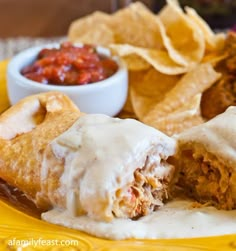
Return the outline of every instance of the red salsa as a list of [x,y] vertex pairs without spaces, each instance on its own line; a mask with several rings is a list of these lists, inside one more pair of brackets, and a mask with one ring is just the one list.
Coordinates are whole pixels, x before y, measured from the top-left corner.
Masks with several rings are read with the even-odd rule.
[[84,45],[80,47],[75,46],[68,42],[60,44],[60,48],[46,49],[42,49],[39,53],[35,62],[30,65],[25,67],[21,72],[25,77],[32,80],[43,84],[58,85],[83,85],[92,83],[100,81],[105,79],[111,76],[117,71],[118,67],[117,63],[112,59],[98,53],[95,47],[90,45]]

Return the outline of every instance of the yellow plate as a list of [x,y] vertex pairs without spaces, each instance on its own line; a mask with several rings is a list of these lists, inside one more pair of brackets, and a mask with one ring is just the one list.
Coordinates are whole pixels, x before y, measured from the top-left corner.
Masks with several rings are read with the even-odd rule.
[[[158,240],[136,240],[114,241],[106,240],[93,237],[81,232],[54,225],[41,221],[41,220],[25,214],[2,201],[0,201],[0,251],[5,250],[27,251],[36,250],[69,251],[73,251],[77,250],[84,251],[94,250],[101,251],[118,251],[125,250],[133,251],[137,250],[142,251],[154,251],[158,250],[165,251],[192,251],[203,250],[207,251],[220,250],[225,251],[236,250],[236,235],[229,235],[207,238],[181,239],[172,239],[166,240],[162,239]],[[6,73],[7,61],[3,62],[0,62],[0,113],[8,107],[9,107],[9,102],[7,97],[6,82]]]

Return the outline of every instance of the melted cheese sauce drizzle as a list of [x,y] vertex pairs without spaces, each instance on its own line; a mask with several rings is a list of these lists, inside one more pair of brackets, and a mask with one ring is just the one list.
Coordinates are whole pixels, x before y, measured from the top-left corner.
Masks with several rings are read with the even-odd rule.
[[[108,221],[113,218],[113,207],[117,190],[125,188],[134,181],[134,171],[138,168],[144,166],[148,155],[150,163],[156,166],[155,171],[149,175],[163,178],[167,177],[172,172],[173,168],[170,164],[159,163],[175,153],[175,140],[174,140],[153,128],[132,119],[128,119],[122,120],[117,118],[113,118],[100,114],[91,114],[82,116],[75,122],[73,126],[54,140],[51,145],[53,153],[57,159],[63,159],[64,171],[60,178],[60,188],[58,189],[61,198],[66,197],[66,209],[70,215],[76,216],[87,213],[92,219]],[[42,174],[43,180],[47,178],[47,171],[50,165],[44,160],[44,168],[42,168]],[[53,202],[54,191],[52,191],[51,195]],[[51,203],[56,207],[57,203]]]
[[179,238],[198,237],[219,235],[236,233],[236,210],[229,211],[219,210],[213,207],[192,208],[192,201],[176,199],[176,200],[168,203],[157,211],[147,216],[145,216],[136,221],[133,221],[129,219],[114,219],[111,223],[104,222],[100,222],[93,220],[87,216],[73,217],[66,212],[59,211],[55,209],[41,215],[43,219],[52,223],[80,230],[99,237],[117,240],[122,239],[137,238],[146,239],[169,238]]

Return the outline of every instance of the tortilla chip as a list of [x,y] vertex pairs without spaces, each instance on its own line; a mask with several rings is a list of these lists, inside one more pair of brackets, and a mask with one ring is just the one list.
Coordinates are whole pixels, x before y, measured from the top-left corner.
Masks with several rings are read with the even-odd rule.
[[131,55],[124,56],[123,59],[126,64],[126,65],[130,71],[137,71],[146,70],[150,68],[151,67],[149,63],[139,56],[135,54],[129,54]]
[[109,24],[112,29],[116,35],[116,39],[115,43],[128,44],[140,47],[150,48],[154,48],[158,49],[162,47],[163,45],[159,30],[155,23],[156,22],[152,22],[150,17],[154,15],[146,6],[139,2],[137,2],[132,4],[125,8],[118,11],[114,14],[112,16]]
[[161,118],[158,122],[154,127],[159,130],[165,133],[166,135],[171,136],[178,134],[194,126],[204,123],[204,122],[203,118],[199,115],[195,115],[190,117],[186,117],[183,119],[181,115],[175,114],[175,116],[169,116]]
[[186,7],[186,14],[182,9],[176,0],[167,0],[167,4],[157,15],[153,13],[140,2],[135,2],[111,15],[99,11],[73,22],[70,27],[68,36],[70,41],[77,42],[103,45],[109,47],[113,53],[123,58],[129,70],[129,89],[126,103],[122,111],[118,116],[122,118],[130,117],[138,119],[170,135],[180,132],[188,128],[203,122],[200,112],[200,101],[202,92],[211,86],[221,76],[212,67],[225,58],[221,50],[224,46],[225,38],[225,34],[215,34],[205,22],[193,9]]
[[125,119],[127,118],[138,119],[135,113],[133,112],[129,112],[125,110],[122,110],[117,116],[118,118]]
[[203,34],[196,24],[184,13],[176,1],[171,0],[167,0],[167,4],[160,12],[158,16],[157,20],[165,47],[167,50],[171,59],[177,63],[184,66],[193,65],[200,62],[203,57],[205,50],[205,43]]
[[97,24],[97,25],[88,30],[87,32],[82,35],[78,37],[73,39],[73,43],[79,43],[92,44],[96,45],[107,46],[110,44],[114,43],[114,33],[110,30],[108,26],[104,24]]
[[185,73],[192,69],[194,67],[190,65],[186,66],[182,66],[174,62],[169,56],[167,52],[167,51],[162,50],[144,49],[146,48],[137,47],[126,44],[113,44],[109,46],[113,53],[117,54],[122,57],[127,56],[134,54],[137,55],[143,59],[155,68],[155,69],[164,74],[171,75],[175,75]]
[[215,34],[208,24],[203,20],[193,8],[189,7],[185,7],[186,12],[188,17],[195,23],[202,32],[204,34],[204,38],[206,43],[206,49],[210,51],[215,50],[221,50],[224,46],[225,39],[226,35],[223,33],[221,33]]
[[131,99],[134,111],[139,119],[142,120],[149,111],[154,106],[162,100],[167,92],[171,90],[179,80],[179,76],[165,75],[157,71],[153,67],[149,70],[138,74],[135,72],[131,72],[130,77]]
[[[126,112],[127,113],[134,113],[134,111],[131,98],[131,87],[129,83],[128,90],[127,98],[125,104],[126,105],[124,105],[122,110]],[[130,72],[129,74],[129,79],[130,77]],[[130,83],[130,80],[129,81]]]
[[131,97],[131,83],[132,83],[139,80],[140,76],[142,76],[143,75],[145,71],[135,71],[135,75],[134,73],[129,71],[129,80],[128,93],[127,97],[126,102],[122,110],[118,116],[118,117],[123,118],[133,118],[137,119],[137,116],[134,111],[132,102]]
[[168,115],[181,107],[185,104],[189,102],[195,95],[200,94],[208,88],[217,80],[220,78],[221,74],[215,71],[211,64],[207,63],[199,65],[193,70],[184,75],[180,80],[165,96],[163,100],[159,103],[148,113],[144,119],[144,122],[148,124],[153,123],[160,117],[168,116]]
[[215,66],[220,62],[227,58],[227,54],[225,53],[212,52],[210,53],[205,54],[204,58],[202,59],[202,63],[210,63],[214,66]]
[[181,113],[182,118],[192,117],[193,116],[197,115],[201,115],[201,111],[200,106],[202,94],[200,93],[196,95],[187,102],[180,107],[175,110],[174,111],[170,116],[174,116],[178,115],[178,117]]
[[68,35],[68,40],[72,42],[81,42],[85,43],[94,44],[107,45],[114,42],[114,34],[113,32],[108,25],[110,21],[110,15],[107,14],[99,11],[97,11],[92,14],[88,15],[73,22],[72,23],[69,28]]
[[202,116],[201,118],[200,110],[201,94],[198,94],[192,98],[189,102],[185,104],[181,107],[166,116],[155,118],[154,119],[149,121],[149,125],[156,128],[157,129],[162,131],[168,135],[172,136],[171,135],[179,133],[193,126],[200,124],[204,122]]

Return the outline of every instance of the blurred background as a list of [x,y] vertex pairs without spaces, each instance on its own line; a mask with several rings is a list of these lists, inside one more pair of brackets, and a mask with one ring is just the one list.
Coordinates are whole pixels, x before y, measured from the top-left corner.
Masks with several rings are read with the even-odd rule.
[[[133,1],[125,0],[0,0],[0,37],[23,36],[32,36],[43,37],[60,36],[65,35],[71,22],[75,19],[90,13],[96,10],[104,11],[109,13],[114,11],[119,8]],[[232,26],[236,20],[236,0],[182,0],[178,1],[183,5],[187,5],[195,8],[198,12],[201,15],[208,21],[213,28],[226,28]],[[156,12],[160,10],[165,3],[165,0],[143,0],[144,3],[150,8]]]
[[[56,38],[60,38],[66,35],[70,24],[73,20],[88,14],[96,10],[100,10],[109,13],[111,13],[122,7],[136,1],[126,0],[0,0],[0,59],[7,57],[21,49],[27,47],[33,43],[33,45],[50,41]],[[178,0],[182,6],[187,5],[195,8],[198,12],[210,25],[213,29],[227,29],[236,24],[236,0]],[[165,0],[140,0],[144,3],[154,12],[158,12],[165,4]]]
[[[43,37],[62,36],[66,34],[69,26],[72,21],[80,17],[95,11],[95,10],[99,10],[110,13],[126,5],[133,1],[121,0],[51,0],[0,0],[0,37],[4,38],[14,36],[24,36]],[[151,8],[153,7],[153,0],[144,0],[143,2]]]
[[[187,6],[193,7],[208,23],[213,29],[227,29],[233,27],[236,22],[236,0],[179,0],[179,1],[182,6],[182,7]],[[165,3],[165,1],[163,0],[155,0],[153,4],[154,4],[153,7],[154,11],[158,11]]]

